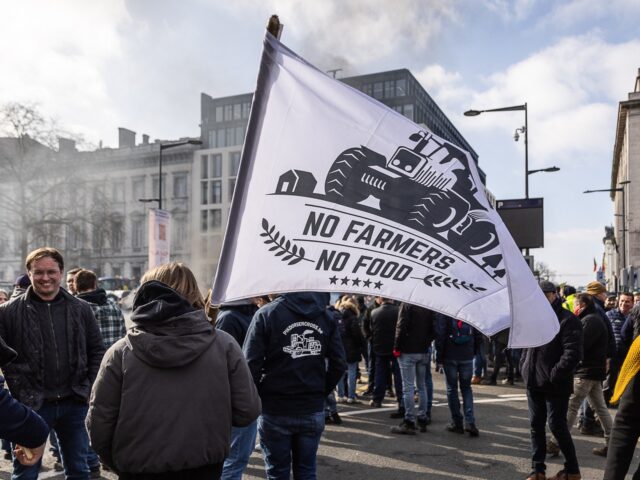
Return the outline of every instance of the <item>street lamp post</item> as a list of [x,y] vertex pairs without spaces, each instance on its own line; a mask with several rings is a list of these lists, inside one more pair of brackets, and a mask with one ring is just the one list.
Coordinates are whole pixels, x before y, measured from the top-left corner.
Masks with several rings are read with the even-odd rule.
[[630,183],[630,181],[626,181],[619,184],[623,187],[606,189],[587,190],[582,193],[586,193],[606,192],[620,192],[622,195],[622,227],[621,231],[622,235],[622,258],[623,268],[626,269],[626,229],[626,211],[625,192],[624,185]]
[[525,151],[525,198],[529,199],[528,174],[529,176],[528,161],[528,116],[527,103],[523,103],[525,104],[492,109],[478,110],[471,109],[464,112],[464,116],[477,116],[482,113],[489,112],[521,111],[524,111],[525,115],[525,125],[521,128],[516,130],[514,138],[517,141],[519,137],[519,133],[523,133],[524,137]]
[[202,141],[200,140],[191,139],[189,140],[170,143],[160,143],[159,148],[159,171],[158,192],[158,196],[157,200],[158,204],[158,209],[162,211],[162,173],[163,155],[163,151],[170,148],[186,145],[202,145]]

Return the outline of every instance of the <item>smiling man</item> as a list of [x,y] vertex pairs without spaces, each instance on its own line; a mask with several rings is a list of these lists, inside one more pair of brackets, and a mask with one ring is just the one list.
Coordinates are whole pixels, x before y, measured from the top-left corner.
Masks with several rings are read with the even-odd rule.
[[[57,434],[67,478],[90,479],[90,471],[87,465],[88,437],[84,425],[92,383],[95,379],[104,351],[101,335],[91,308],[86,302],[77,299],[61,288],[64,266],[63,257],[56,249],[45,247],[33,251],[26,257],[26,268],[32,284],[21,297],[0,306],[0,337],[19,354],[16,361],[3,368],[7,383],[14,397],[36,411]],[[13,479],[37,480],[40,464],[24,466],[14,461]]]

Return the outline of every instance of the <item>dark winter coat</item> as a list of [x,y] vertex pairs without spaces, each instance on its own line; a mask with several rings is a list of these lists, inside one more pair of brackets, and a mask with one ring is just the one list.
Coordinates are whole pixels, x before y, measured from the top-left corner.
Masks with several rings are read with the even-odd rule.
[[454,342],[454,333],[452,325],[452,318],[441,314],[437,314],[435,324],[436,363],[443,364],[448,361],[472,361],[475,354],[478,352],[483,341],[483,335],[476,329],[471,326],[471,338],[467,343],[459,344]]
[[560,330],[550,342],[540,347],[526,349],[522,355],[520,368],[525,384],[528,389],[552,395],[570,395],[573,391],[573,376],[578,364],[582,358],[583,338],[581,321],[572,313],[562,307],[562,303],[558,297],[551,305],[560,324]]
[[[30,409],[17,401],[12,397],[8,390],[4,389],[4,378],[0,375],[0,438],[30,448],[35,448],[40,446],[46,442],[48,436],[49,428],[42,418]],[[0,366],[4,366],[17,357],[17,353],[12,349],[6,345],[4,341],[0,337]]]
[[254,304],[242,304],[240,305],[223,305],[219,308],[215,324],[216,328],[225,332],[232,336],[241,347],[243,345],[249,326],[257,308]]
[[402,353],[425,353],[430,346],[435,337],[435,312],[422,307],[405,303],[401,303],[395,334],[394,349]]
[[38,297],[30,286],[24,294],[0,306],[0,337],[19,354],[16,360],[2,370],[14,398],[37,411],[45,400],[61,398],[68,395],[74,396],[84,401],[88,400],[92,384],[96,377],[104,351],[101,334],[90,306],[86,302],[77,299],[62,289],[52,302],[44,302]]
[[607,341],[606,354],[607,358],[617,358],[617,349],[615,337],[612,325],[611,324],[608,319],[607,314],[604,308],[604,302],[598,298],[594,296],[592,296],[594,303],[595,308],[597,312],[603,320],[608,333]]
[[375,355],[392,355],[394,345],[396,325],[398,320],[399,306],[391,303],[384,303],[371,311],[371,317],[372,349]]
[[212,327],[203,310],[192,307],[187,300],[161,282],[149,281],[139,288],[134,299],[132,319],[135,326],[106,352],[93,390],[86,422],[92,446],[103,462],[117,472],[138,473],[156,473],[185,470],[221,463],[229,453],[231,426],[247,426],[260,414],[260,400],[241,350],[236,341],[229,335]]
[[640,305],[635,305],[632,309],[621,329],[621,343],[623,343],[625,355],[635,338],[640,335]]
[[362,353],[365,346],[365,342],[361,327],[359,318],[356,312],[349,308],[341,309],[340,310],[344,327],[344,329],[341,333],[341,335],[347,363],[359,362],[362,357]]
[[258,388],[265,413],[275,415],[305,415],[323,411],[325,397],[331,392],[346,369],[345,355],[337,324],[327,310],[328,295],[308,292],[287,293],[259,309],[254,316],[243,347],[253,378]]
[[594,380],[604,380],[606,376],[606,364],[608,341],[608,332],[605,323],[592,305],[578,314],[583,327],[583,356],[582,360],[579,364],[575,374],[576,377]]

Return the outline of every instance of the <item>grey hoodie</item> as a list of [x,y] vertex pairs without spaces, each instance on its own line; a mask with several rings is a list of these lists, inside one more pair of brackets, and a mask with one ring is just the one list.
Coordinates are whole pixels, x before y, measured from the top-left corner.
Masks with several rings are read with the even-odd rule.
[[92,446],[104,463],[118,472],[137,473],[155,473],[184,470],[222,462],[228,454],[231,426],[246,426],[260,414],[261,403],[242,352],[232,336],[212,328],[203,310],[196,310],[183,298],[164,284],[154,281],[145,283],[136,294],[132,319],[136,326],[106,352],[92,392],[87,422]]

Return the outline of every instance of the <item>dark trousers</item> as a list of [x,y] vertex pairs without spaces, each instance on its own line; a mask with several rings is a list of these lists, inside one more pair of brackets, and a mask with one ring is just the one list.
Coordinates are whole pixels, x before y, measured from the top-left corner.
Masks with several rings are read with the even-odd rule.
[[565,458],[564,470],[569,474],[580,473],[575,448],[567,423],[567,418],[569,395],[552,395],[527,389],[529,413],[531,428],[532,460],[532,470],[537,473],[546,473],[545,461],[546,453],[546,425],[548,416],[550,429],[558,442],[559,447]]
[[609,403],[611,397],[612,397],[614,389],[619,373],[623,360],[619,358],[613,358],[610,360],[610,364],[605,381],[603,384],[603,391],[606,402]]
[[399,407],[402,407],[402,381],[399,366],[396,358],[391,355],[376,355],[376,375],[374,392],[373,396],[373,400],[377,402],[383,402],[388,377],[392,373],[396,392],[395,392]]
[[[640,373],[636,375],[622,395],[609,440],[605,471],[603,480],[623,480],[629,469],[640,433]],[[640,480],[640,464],[633,476],[633,480]]]
[[509,380],[513,380],[514,376],[514,367],[511,352],[505,344],[493,340],[494,364],[493,372],[490,379],[495,382],[497,379],[500,370],[506,363],[507,377]]
[[369,360],[368,369],[368,383],[367,390],[373,392],[375,384],[376,360],[376,356],[373,351],[372,346],[370,341],[367,341],[367,347]]

